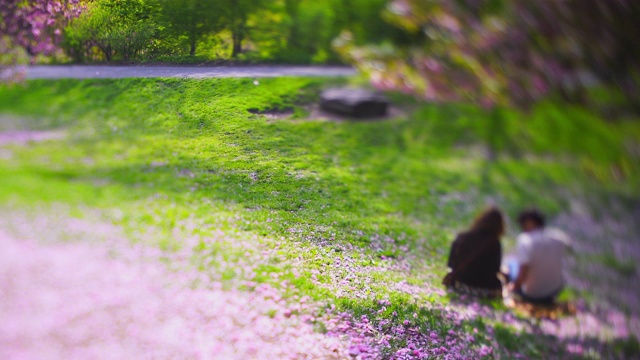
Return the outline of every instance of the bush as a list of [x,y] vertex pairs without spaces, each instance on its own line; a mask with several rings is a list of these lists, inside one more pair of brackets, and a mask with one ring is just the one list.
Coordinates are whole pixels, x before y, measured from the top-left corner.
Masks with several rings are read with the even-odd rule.
[[97,60],[111,61],[117,58],[124,60],[132,60],[142,53],[148,52],[158,28],[151,18],[151,9],[140,0],[128,0],[124,1],[108,0],[100,0],[91,4],[81,16],[65,28],[64,35],[63,48],[68,55],[76,61]]

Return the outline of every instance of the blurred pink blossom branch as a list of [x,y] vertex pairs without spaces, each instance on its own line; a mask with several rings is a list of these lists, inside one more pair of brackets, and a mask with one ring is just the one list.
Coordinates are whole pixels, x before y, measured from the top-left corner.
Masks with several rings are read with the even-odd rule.
[[344,58],[355,64],[369,76],[376,87],[403,91],[433,101],[471,101],[490,108],[499,105],[512,105],[524,107],[551,92],[559,92],[567,99],[578,100],[586,83],[595,81],[619,87],[627,96],[629,103],[640,104],[638,96],[640,67],[640,21],[640,2],[629,0],[604,1],[592,0],[509,1],[499,0],[393,0],[384,15],[386,20],[402,29],[415,40],[408,45],[380,45],[356,46],[347,32],[335,40],[334,46]]
[[22,50],[25,56],[31,58],[37,55],[52,55],[58,48],[57,46],[62,39],[62,30],[69,20],[79,15],[83,7],[80,0],[0,0],[0,78],[17,75],[10,67],[16,64]]

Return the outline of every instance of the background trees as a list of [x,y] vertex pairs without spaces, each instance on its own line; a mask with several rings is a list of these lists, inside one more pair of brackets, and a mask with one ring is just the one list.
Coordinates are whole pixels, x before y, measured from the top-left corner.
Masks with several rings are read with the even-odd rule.
[[248,31],[248,25],[249,17],[262,9],[267,4],[267,0],[224,0],[224,7],[226,10],[227,22],[226,20],[227,29],[231,32],[232,42],[232,50],[231,57],[236,59],[243,49],[243,43],[246,38]]
[[76,62],[107,61],[147,61],[157,59],[173,61],[196,61],[226,59],[249,61],[296,63],[336,63],[342,61],[332,47],[332,41],[344,30],[350,31],[358,44],[388,41],[403,43],[409,35],[383,20],[381,16],[388,0],[329,0],[321,2],[309,0],[151,0],[87,0],[81,16],[70,23],[64,30],[63,50]]
[[310,0],[165,0],[92,0],[81,17],[75,20],[65,29],[63,46],[68,55],[76,61],[148,60],[168,57],[176,61],[188,60],[188,56],[203,60],[231,59],[239,60],[296,63],[314,63],[341,62],[332,48],[331,42],[345,28],[353,33],[360,43],[380,41],[389,38],[389,34],[405,36],[403,32],[383,21],[381,15],[387,0],[330,0],[322,2]]
[[220,1],[216,0],[185,0],[181,1],[173,0],[158,0],[155,4],[158,8],[160,22],[167,30],[163,39],[172,38],[179,39],[183,37],[186,39],[189,47],[189,56],[195,56],[197,44],[208,34],[216,34],[224,28],[225,5]]

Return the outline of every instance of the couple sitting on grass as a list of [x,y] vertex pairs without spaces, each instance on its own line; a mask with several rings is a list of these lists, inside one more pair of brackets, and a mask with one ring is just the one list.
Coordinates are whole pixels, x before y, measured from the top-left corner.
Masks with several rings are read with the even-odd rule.
[[543,215],[535,209],[524,211],[519,215],[518,220],[522,232],[517,238],[515,253],[503,262],[500,239],[506,229],[502,212],[496,208],[489,208],[477,217],[469,230],[458,234],[451,247],[448,263],[450,271],[444,278],[443,283],[453,289],[484,297],[499,297],[503,295],[503,282],[510,295],[515,295],[516,299],[529,303],[551,305],[563,287],[562,264],[565,251],[569,245],[569,240],[561,231],[545,227],[545,220]]

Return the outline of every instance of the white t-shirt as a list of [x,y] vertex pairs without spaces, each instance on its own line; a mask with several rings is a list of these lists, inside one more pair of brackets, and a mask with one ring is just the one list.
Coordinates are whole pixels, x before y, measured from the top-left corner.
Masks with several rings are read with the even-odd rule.
[[529,270],[528,275],[522,285],[523,292],[528,296],[536,298],[541,298],[551,295],[560,289],[563,285],[562,265],[565,252],[566,249],[571,246],[569,238],[561,231],[556,229],[546,228],[520,234],[517,239],[516,256],[519,263],[529,266]]

